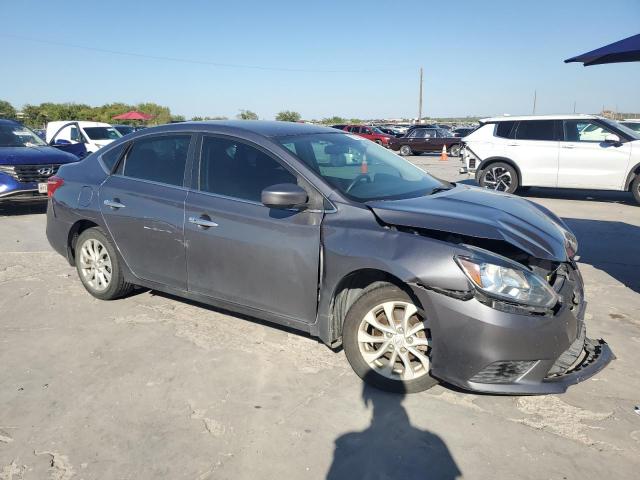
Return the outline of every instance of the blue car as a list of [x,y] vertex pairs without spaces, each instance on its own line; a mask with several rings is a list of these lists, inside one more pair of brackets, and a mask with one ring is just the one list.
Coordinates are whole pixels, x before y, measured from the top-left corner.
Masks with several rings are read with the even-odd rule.
[[12,198],[29,198],[40,197],[47,194],[47,182],[50,177],[55,174],[61,165],[78,161],[80,159],[75,155],[65,151],[66,146],[56,147],[50,146],[39,137],[31,130],[19,123],[11,120],[0,119],[0,201]]

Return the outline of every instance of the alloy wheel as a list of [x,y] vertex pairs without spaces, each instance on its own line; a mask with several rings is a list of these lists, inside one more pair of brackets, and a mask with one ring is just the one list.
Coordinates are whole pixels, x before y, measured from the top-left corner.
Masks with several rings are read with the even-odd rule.
[[113,272],[112,261],[105,246],[99,240],[88,238],[82,245],[80,249],[80,271],[87,285],[97,292],[105,291],[110,285]]
[[410,381],[428,374],[430,367],[429,355],[430,351],[430,338],[424,322],[418,314],[417,308],[411,303],[400,301],[390,301],[379,305],[370,310],[363,318],[358,328],[357,337],[360,353],[369,366],[384,377],[395,380],[404,381]]
[[513,179],[510,172],[506,169],[502,167],[491,167],[484,173],[483,184],[485,188],[501,191],[508,191],[512,184]]
[[403,156],[409,156],[413,153],[409,146],[405,145],[401,147],[400,152]]

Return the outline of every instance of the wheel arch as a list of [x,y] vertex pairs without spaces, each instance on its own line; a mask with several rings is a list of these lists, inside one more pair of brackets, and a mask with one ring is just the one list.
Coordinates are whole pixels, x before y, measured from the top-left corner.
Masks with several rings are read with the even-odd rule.
[[75,265],[75,249],[77,240],[80,235],[89,228],[99,227],[101,226],[90,220],[84,219],[75,222],[72,226],[68,233],[67,244],[67,260],[71,265]]
[[329,312],[329,318],[332,346],[341,342],[335,342],[341,339],[344,320],[351,306],[365,293],[377,287],[381,284],[392,284],[408,294],[420,309],[422,307],[418,299],[409,285],[396,276],[386,271],[374,268],[362,268],[353,271],[343,276],[337,284],[332,294]]
[[635,165],[635,166],[631,168],[627,176],[624,186],[624,190],[626,191],[630,191],[631,187],[631,185],[636,176],[640,175],[640,162]]
[[490,157],[484,160],[480,163],[476,169],[476,173],[475,178],[478,183],[481,175],[484,170],[489,166],[494,163],[498,163],[499,162],[508,164],[514,168],[518,177],[518,184],[522,187],[522,174],[520,169],[516,163],[512,160],[506,157],[494,156],[496,157]]

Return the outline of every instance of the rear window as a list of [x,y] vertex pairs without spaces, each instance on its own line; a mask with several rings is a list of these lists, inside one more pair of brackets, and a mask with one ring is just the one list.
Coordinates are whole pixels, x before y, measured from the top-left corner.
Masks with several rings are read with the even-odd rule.
[[515,125],[516,121],[505,121],[501,122],[498,122],[495,129],[495,136],[503,138],[514,138],[512,134],[514,125]]
[[520,121],[515,131],[515,139],[522,140],[542,140],[551,141],[555,140],[555,120],[533,120],[531,121]]

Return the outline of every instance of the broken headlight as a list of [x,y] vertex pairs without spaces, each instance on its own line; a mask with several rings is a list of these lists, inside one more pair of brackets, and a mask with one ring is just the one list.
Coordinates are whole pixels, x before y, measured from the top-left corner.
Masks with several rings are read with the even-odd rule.
[[460,256],[456,256],[455,260],[464,273],[477,290],[488,296],[504,301],[529,306],[548,309],[554,307],[558,300],[558,295],[546,281],[534,273],[512,264],[506,265],[495,264],[483,259]]

